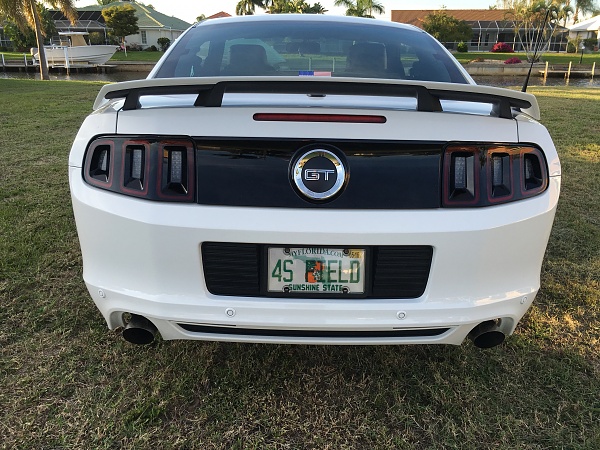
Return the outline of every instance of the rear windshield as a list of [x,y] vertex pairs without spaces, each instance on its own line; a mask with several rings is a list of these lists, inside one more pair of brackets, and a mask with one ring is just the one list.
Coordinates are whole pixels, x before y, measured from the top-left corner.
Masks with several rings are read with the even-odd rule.
[[417,30],[357,22],[345,23],[306,19],[302,20],[259,21],[237,22],[207,21],[192,29],[178,40],[168,57],[163,61],[156,74],[155,78],[234,76],[322,76],[401,79],[462,83],[469,83],[458,69],[455,59],[448,55],[440,44],[428,35]]

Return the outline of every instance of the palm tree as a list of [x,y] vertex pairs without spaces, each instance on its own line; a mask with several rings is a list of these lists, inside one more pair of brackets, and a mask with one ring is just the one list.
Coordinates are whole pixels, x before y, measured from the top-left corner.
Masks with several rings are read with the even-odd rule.
[[257,6],[264,9],[264,5],[262,0],[240,0],[236,6],[236,15],[253,15],[255,11]]
[[335,0],[334,3],[335,6],[341,6],[346,7],[346,15],[349,16],[363,17],[374,18],[373,13],[384,14],[385,10],[384,6],[380,3],[374,0]]
[[593,13],[595,9],[595,0],[577,0],[573,17],[575,23],[579,22],[579,18],[580,12],[583,16],[588,13]]
[[318,2],[308,7],[304,12],[308,14],[324,14],[329,10],[327,10]]
[[[5,15],[14,21],[21,30],[31,28],[35,30],[37,44],[38,48],[41,80],[49,80],[48,68],[44,48],[44,38],[42,33],[40,16],[36,0],[0,0],[0,13]],[[73,3],[74,0],[45,0],[52,7],[59,10],[74,24],[77,19],[77,12]]]

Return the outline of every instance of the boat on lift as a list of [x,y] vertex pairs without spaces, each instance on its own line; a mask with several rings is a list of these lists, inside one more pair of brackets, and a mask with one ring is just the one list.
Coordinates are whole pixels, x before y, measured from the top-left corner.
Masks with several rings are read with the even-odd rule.
[[[87,36],[90,34],[86,32],[59,32],[60,39],[60,43],[44,47],[47,62],[51,66],[84,65],[100,65],[104,64],[112,57],[119,47],[115,45],[91,45]],[[37,48],[32,48],[31,51],[35,64],[39,64],[39,52]]]

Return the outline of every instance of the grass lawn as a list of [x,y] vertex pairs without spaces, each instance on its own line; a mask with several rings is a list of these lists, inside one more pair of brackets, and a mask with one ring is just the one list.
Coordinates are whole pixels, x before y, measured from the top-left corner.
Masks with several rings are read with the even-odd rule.
[[142,62],[156,62],[162,57],[164,53],[159,51],[128,51],[125,56],[125,52],[120,51],[115,53],[111,59],[107,64],[110,64],[110,61],[119,61]]
[[[488,60],[495,60],[502,62],[513,57],[517,57],[526,63],[527,59],[525,53],[494,53],[487,51],[489,52],[483,52],[453,53],[453,54],[461,63],[465,64],[475,59],[480,58]],[[545,62],[547,61],[552,64],[568,65],[571,61],[574,65],[579,64],[581,53],[544,53],[541,58],[541,62]],[[583,55],[582,64],[591,66],[595,61],[598,72],[600,69],[600,52],[595,52],[593,53],[587,53]]]
[[90,110],[100,84],[0,79],[0,449],[135,449],[152,448],[221,449],[308,448],[331,449],[518,449],[600,449],[600,127],[597,121],[600,89],[563,87],[529,88],[539,98],[544,123],[549,127],[561,157],[564,171],[562,195],[543,270],[541,293],[516,332],[504,345],[484,352],[467,343],[462,346],[374,347],[328,347],[179,342],[160,342],[148,347],[133,346],[109,331],[83,285],[80,253],[70,202],[67,175],[67,155],[77,129]]

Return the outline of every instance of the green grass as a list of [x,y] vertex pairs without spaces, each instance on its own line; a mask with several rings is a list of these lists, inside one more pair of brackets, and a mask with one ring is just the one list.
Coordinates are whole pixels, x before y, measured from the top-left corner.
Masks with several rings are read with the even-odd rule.
[[[513,57],[517,57],[526,63],[527,59],[525,53],[503,53],[481,52],[477,52],[459,53],[457,52],[452,54],[462,63],[465,64],[478,58],[481,58],[487,60],[495,60],[501,62]],[[576,53],[544,53],[541,57],[541,61],[544,62],[548,61],[550,64],[567,65],[571,62],[574,64],[578,64],[581,57],[580,53],[574,54]],[[598,52],[584,54],[582,64],[591,65],[595,62],[598,70],[600,70],[600,53]]]
[[373,347],[328,347],[179,342],[161,342],[142,348],[127,343],[108,329],[86,292],[81,276],[81,260],[69,197],[66,164],[70,145],[100,86],[91,83],[0,80],[0,448],[5,449],[276,449],[446,449],[600,449],[600,157],[600,130],[597,119],[600,89],[530,88],[539,97],[544,123],[549,127],[561,157],[564,171],[562,195],[542,274],[542,290],[536,302],[511,338],[503,346],[483,352],[466,342],[463,346]]
[[142,62],[156,62],[162,57],[164,53],[159,51],[128,51],[125,56],[125,52],[119,52],[115,53],[111,59],[111,61],[119,61]]

